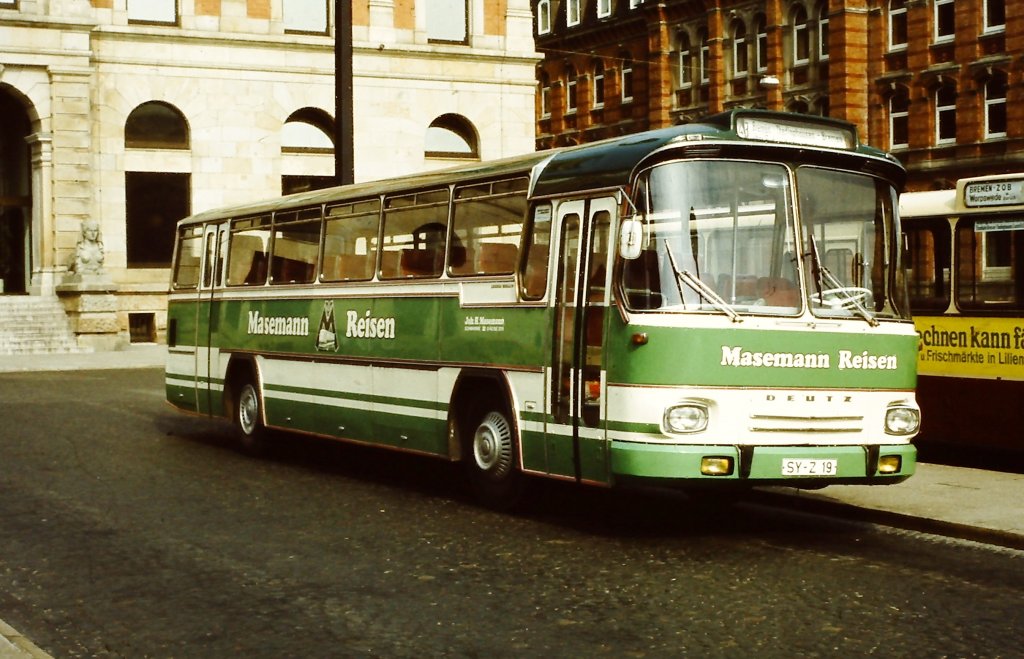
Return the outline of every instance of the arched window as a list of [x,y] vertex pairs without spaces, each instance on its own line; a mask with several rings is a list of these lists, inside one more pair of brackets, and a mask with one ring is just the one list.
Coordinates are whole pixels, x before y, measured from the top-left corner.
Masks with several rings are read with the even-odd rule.
[[738,20],[733,24],[732,33],[732,42],[733,75],[737,77],[748,75],[748,54],[746,28],[743,21]]
[[600,108],[604,106],[605,92],[605,69],[603,64],[600,60],[596,60],[593,65],[592,107],[596,108]]
[[935,139],[937,144],[947,144],[956,142],[956,107],[957,91],[956,84],[952,81],[944,81],[935,92]]
[[566,113],[568,114],[576,112],[578,106],[577,89],[578,78],[575,67],[569,65],[566,69],[566,78],[565,82],[566,96]]
[[756,34],[755,49],[755,64],[758,72],[763,72],[767,70],[768,66],[768,49],[767,24],[765,16],[759,13],[754,20],[754,26]]
[[129,115],[125,124],[125,148],[174,149],[188,149],[190,145],[189,128],[184,116],[172,105],[158,101],[150,101],[137,106]]
[[992,77],[985,83],[985,138],[996,138],[1005,137],[1007,133],[1007,77],[1005,73],[1000,71],[994,71]]
[[809,62],[810,54],[810,38],[807,14],[806,9],[801,5],[797,4],[794,8],[791,15],[792,34],[793,42],[793,64],[805,64]]
[[542,72],[540,78],[540,112],[542,117],[550,117],[551,113],[550,99],[551,91],[551,83],[549,74],[546,72]]
[[889,50],[905,49],[907,46],[907,13],[906,0],[889,0],[888,5],[888,36]]
[[677,50],[676,85],[677,89],[682,89],[689,88],[692,84],[692,54],[690,42],[688,34],[681,29],[677,34]]
[[818,56],[820,60],[827,60],[829,56],[829,31],[828,2],[825,0],[817,6],[817,28]]
[[458,114],[445,114],[435,119],[428,128],[425,139],[425,155],[429,158],[446,158],[479,159],[479,142],[476,129],[469,120]]
[[907,148],[909,141],[909,114],[910,102],[908,89],[904,86],[898,84],[888,100],[889,110],[889,133],[890,149]]
[[619,55],[621,61],[620,78],[621,99],[624,104],[633,101],[633,60],[631,54],[627,51],[622,51]]
[[334,148],[333,136],[334,132],[334,122],[327,113],[315,108],[303,108],[289,116],[282,128],[281,141],[283,152],[333,152]]

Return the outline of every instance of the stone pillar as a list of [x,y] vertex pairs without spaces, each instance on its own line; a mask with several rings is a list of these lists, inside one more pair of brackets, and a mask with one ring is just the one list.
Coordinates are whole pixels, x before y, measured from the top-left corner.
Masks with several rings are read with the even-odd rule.
[[30,285],[30,294],[50,296],[54,294],[56,282],[55,273],[58,269],[55,239],[56,228],[54,221],[52,199],[52,138],[49,134],[37,133],[27,138],[31,153],[32,198],[31,229],[32,271]]
[[99,351],[109,351],[121,349],[129,342],[127,338],[119,334],[119,326],[117,314],[118,304],[116,294],[117,287],[105,274],[71,274],[56,288],[56,292],[62,303],[68,316],[72,330],[76,336],[79,347]]

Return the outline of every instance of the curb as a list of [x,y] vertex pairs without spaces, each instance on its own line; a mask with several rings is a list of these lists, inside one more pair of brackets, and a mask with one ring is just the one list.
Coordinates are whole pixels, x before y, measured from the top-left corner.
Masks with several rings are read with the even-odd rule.
[[762,491],[758,492],[757,503],[769,506],[799,510],[807,513],[838,516],[848,519],[923,533],[953,538],[1024,551],[1024,536],[1006,531],[910,515],[860,506],[831,500],[826,500],[805,495]]
[[45,652],[2,620],[0,620],[0,657],[7,659],[19,659],[23,658],[40,659],[53,659],[49,654]]

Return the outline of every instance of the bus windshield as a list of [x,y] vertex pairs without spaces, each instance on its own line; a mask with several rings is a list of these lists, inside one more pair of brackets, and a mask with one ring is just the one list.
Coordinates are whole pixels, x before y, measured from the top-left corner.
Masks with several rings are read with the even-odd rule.
[[816,316],[831,317],[861,316],[871,321],[875,318],[909,318],[907,283],[900,266],[899,234],[895,209],[897,205],[895,190],[888,183],[870,176],[851,172],[804,166],[797,169],[796,176],[801,219],[804,273],[812,311]]
[[638,201],[646,223],[647,238],[639,259],[624,261],[622,285],[628,305],[635,310],[731,312],[796,314],[801,309],[794,242],[794,216],[789,193],[789,172],[783,164],[725,161],[682,161],[655,166],[641,182]]
[[[862,318],[874,324],[876,318],[905,318],[906,283],[898,272],[898,250],[893,248],[895,192],[889,184],[862,174],[805,166],[795,169],[799,204],[794,208],[790,168],[780,163],[693,160],[664,163],[653,168],[638,182],[638,209],[645,220],[645,248],[637,259],[623,261],[622,286],[627,304],[633,310],[673,312],[695,311],[745,315],[797,315],[803,310],[800,277],[802,271],[813,314],[821,317]],[[800,241],[796,239],[797,214],[801,217]]]

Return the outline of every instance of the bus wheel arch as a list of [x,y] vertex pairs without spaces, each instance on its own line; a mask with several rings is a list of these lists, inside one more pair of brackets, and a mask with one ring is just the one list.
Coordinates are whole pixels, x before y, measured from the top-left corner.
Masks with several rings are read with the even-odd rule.
[[225,393],[224,397],[225,415],[232,420],[240,445],[245,452],[255,455],[260,455],[266,451],[269,440],[269,431],[265,424],[262,390],[256,364],[249,358],[233,358],[229,364],[225,379]]
[[508,383],[500,373],[465,373],[456,384],[449,409],[449,439],[453,458],[462,462],[474,494],[485,505],[493,509],[506,510],[514,508],[520,501],[524,492],[524,478],[519,461],[520,450],[519,431]]

